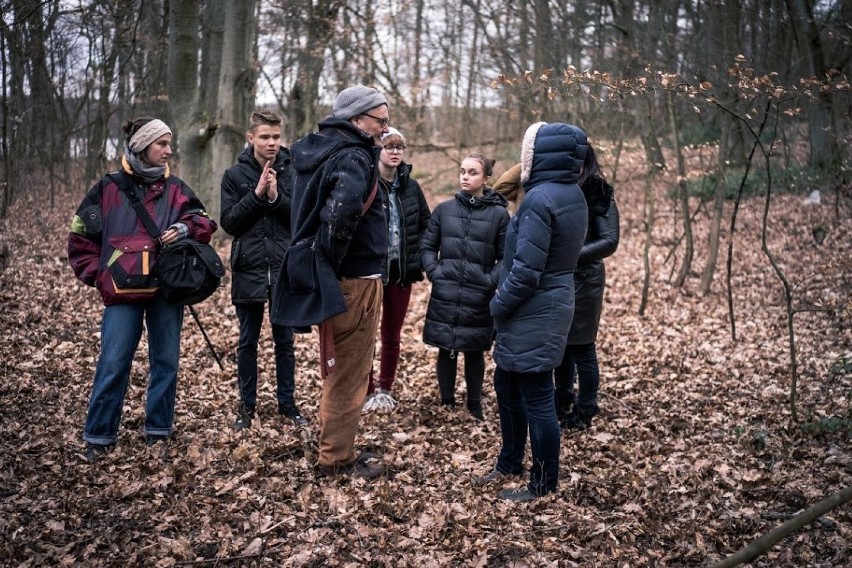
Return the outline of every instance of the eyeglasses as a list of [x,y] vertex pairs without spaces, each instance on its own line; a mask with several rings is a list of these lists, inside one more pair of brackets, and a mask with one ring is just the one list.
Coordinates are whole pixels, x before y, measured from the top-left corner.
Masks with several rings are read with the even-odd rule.
[[368,113],[363,113],[364,115],[369,117],[375,120],[379,123],[380,127],[382,128],[386,127],[389,123],[389,118],[387,117],[382,118],[378,117],[375,116]]
[[402,145],[404,146],[384,146],[383,148],[389,153],[403,153],[406,148],[406,146]]

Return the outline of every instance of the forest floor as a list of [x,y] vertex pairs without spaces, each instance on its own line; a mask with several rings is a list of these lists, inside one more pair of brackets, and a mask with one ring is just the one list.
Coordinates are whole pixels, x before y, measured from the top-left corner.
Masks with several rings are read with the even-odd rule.
[[[707,207],[696,215],[694,268],[682,289],[671,284],[682,257],[679,223],[665,183],[657,185],[657,222],[649,255],[650,279],[645,315],[639,315],[644,275],[644,167],[637,158],[623,158],[616,191],[623,223],[619,251],[607,261],[608,288],[599,341],[602,413],[588,431],[563,433],[559,491],[526,505],[498,500],[497,487],[475,488],[470,480],[492,468],[500,446],[494,389],[486,387],[482,423],[465,412],[463,379],[458,381],[459,411],[446,411],[437,404],[434,349],[422,344],[421,328],[429,293],[429,283],[417,284],[404,330],[403,353],[394,394],[400,403],[394,413],[364,415],[356,445],[383,453],[389,472],[373,482],[351,477],[318,478],[296,431],[275,414],[271,341],[264,327],[258,418],[251,429],[236,434],[232,429],[237,401],[234,354],[239,331],[227,284],[196,310],[226,367],[220,371],[191,316],[185,316],[175,432],[171,443],[146,446],[142,432],[147,363],[145,339],[137,352],[117,447],[94,465],[84,462],[81,432],[98,349],[101,303],[95,291],[74,280],[65,255],[67,229],[84,189],[60,195],[51,209],[36,192],[19,195],[0,233],[0,409],[0,566],[530,566],[710,566],[827,496],[852,484],[852,218],[847,194],[836,208],[833,192],[824,190],[822,205],[802,204],[809,189],[772,198],[766,244],[793,285],[796,307],[809,309],[795,315],[798,382],[796,390],[797,422],[791,416],[791,367],[783,286],[760,248],[764,199],[746,200],[739,209],[731,276],[737,340],[732,339],[725,282],[725,245],[710,295],[697,293],[706,255]],[[847,503],[793,534],[751,564],[763,567],[838,567],[852,565],[852,507]],[[297,336],[297,399],[305,415],[316,423],[319,387],[315,333]],[[818,225],[828,231],[820,245],[812,234]],[[723,243],[728,243],[729,221],[723,223]],[[227,259],[228,240],[217,245]],[[488,358],[487,386],[494,367]]]

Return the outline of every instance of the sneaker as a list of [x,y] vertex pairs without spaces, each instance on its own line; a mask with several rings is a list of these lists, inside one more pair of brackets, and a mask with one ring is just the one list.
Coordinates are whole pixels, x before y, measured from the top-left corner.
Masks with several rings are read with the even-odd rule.
[[509,477],[509,474],[505,474],[494,468],[488,473],[482,476],[474,478],[472,481],[472,485],[476,487],[484,486],[492,483],[497,482]]
[[511,489],[504,489],[498,492],[497,496],[502,499],[517,502],[530,502],[540,497],[534,493],[525,486]]
[[234,423],[233,428],[237,432],[241,431],[250,427],[256,410],[252,407],[243,409],[241,408]]
[[86,462],[92,463],[98,461],[104,454],[108,452],[110,446],[101,444],[87,443],[86,450],[84,454],[84,458]]
[[368,397],[364,404],[362,411],[363,413],[376,412],[390,412],[396,407],[397,401],[391,396],[390,391],[379,389],[377,391]]
[[293,423],[295,427],[302,428],[308,425],[309,423],[308,419],[303,416],[296,407],[292,407],[288,409],[283,409],[279,408],[279,414],[286,417],[288,419]]

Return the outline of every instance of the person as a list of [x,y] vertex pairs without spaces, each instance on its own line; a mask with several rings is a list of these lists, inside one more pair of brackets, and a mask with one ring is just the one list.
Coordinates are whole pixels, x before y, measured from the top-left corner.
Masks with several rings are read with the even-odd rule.
[[[144,429],[149,446],[168,439],[173,429],[183,305],[167,303],[157,286],[156,257],[160,244],[167,245],[188,237],[207,244],[218,225],[207,215],[201,202],[182,180],[170,174],[168,160],[171,155],[172,130],[162,121],[151,117],[141,117],[122,125],[127,136],[120,172],[107,175],[91,188],[76,211],[68,238],[68,258],[76,277],[99,291],[104,304],[101,325],[101,344],[82,438],[87,444],[84,459],[94,462],[117,441],[120,420],[132,362],[144,325],[147,329],[150,373],[147,390]],[[135,192],[161,232],[160,242],[150,235],[119,185],[118,176],[127,176]]]
[[[277,112],[257,110],[251,114],[247,139],[248,144],[238,157],[237,164],[226,170],[221,181],[221,227],[233,237],[230,259],[232,277],[231,296],[239,323],[239,341],[237,351],[237,368],[240,403],[233,429],[239,431],[250,426],[256,411],[258,372],[258,344],[266,306],[270,296],[273,277],[291,240],[290,220],[292,179],[289,150],[282,145],[282,118]],[[297,428],[308,424],[295,403],[295,361],[293,328],[271,323],[274,344],[277,406],[279,414],[289,419]]]
[[561,123],[535,123],[527,129],[522,143],[520,187],[525,191],[517,196],[518,204],[506,235],[506,250],[497,291],[490,303],[490,312],[494,319],[496,336],[493,356],[496,364],[494,379],[501,430],[502,446],[494,468],[474,483],[481,485],[521,473],[528,433],[532,458],[528,483],[520,488],[500,490],[498,497],[518,502],[529,501],[556,490],[559,470],[560,434],[554,403],[553,369],[561,362],[574,310],[574,285],[572,273],[577,263],[587,227],[587,210],[583,195],[577,183],[587,147],[586,136],[577,126]]
[[[371,87],[359,85],[342,90],[333,101],[332,115],[319,123],[319,131],[305,136],[293,144],[291,151],[295,173],[292,206],[293,241],[279,271],[274,294],[273,319],[297,322],[310,325],[319,324],[320,361],[323,383],[319,409],[318,472],[322,475],[354,470],[356,474],[369,478],[380,476],[385,469],[371,453],[355,456],[354,445],[371,369],[382,298],[388,248],[388,231],[384,199],[378,188],[377,156],[382,135],[388,131],[389,111],[385,97]],[[313,268],[322,269],[313,281]]]
[[[555,401],[557,413],[563,428],[583,430],[591,426],[592,418],[600,412],[597,402],[600,374],[595,344],[602,310],[605,285],[605,269],[603,259],[613,254],[619,245],[619,214],[614,197],[614,190],[607,181],[598,163],[593,147],[589,145],[579,182],[588,207],[588,229],[574,274],[575,286],[575,311],[562,362],[555,370]],[[575,372],[578,379],[578,391],[575,398],[574,385]]]
[[391,127],[382,138],[382,148],[378,161],[380,187],[388,203],[388,281],[384,286],[380,332],[381,344],[379,374],[377,382],[372,369],[369,376],[368,397],[363,408],[364,412],[391,411],[397,403],[391,393],[400,358],[400,345],[401,331],[410,301],[413,283],[423,280],[420,258],[420,240],[430,217],[430,210],[420,185],[411,176],[412,166],[402,161],[407,144],[400,130]]
[[481,154],[472,154],[462,161],[459,172],[461,190],[451,199],[437,205],[431,215],[421,243],[421,258],[423,267],[432,286],[423,332],[423,342],[438,348],[437,375],[441,405],[455,407],[455,388],[458,353],[464,353],[468,412],[477,419],[482,420],[482,388],[485,370],[484,354],[492,345],[493,322],[487,308],[496,288],[499,264],[503,257],[504,241],[509,218],[505,199],[486,185],[492,173],[494,161]]

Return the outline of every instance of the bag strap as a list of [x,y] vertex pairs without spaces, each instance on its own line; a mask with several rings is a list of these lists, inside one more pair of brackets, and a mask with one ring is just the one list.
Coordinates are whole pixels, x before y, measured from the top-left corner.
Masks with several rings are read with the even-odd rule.
[[151,236],[156,239],[160,238],[161,233],[141,201],[130,178],[124,171],[106,175],[126,194],[131,205],[139,218]]
[[372,204],[374,200],[377,193],[378,187],[378,180],[377,178],[368,197],[367,201],[366,201],[362,210],[362,217],[368,211]]

